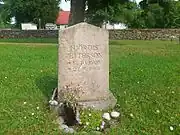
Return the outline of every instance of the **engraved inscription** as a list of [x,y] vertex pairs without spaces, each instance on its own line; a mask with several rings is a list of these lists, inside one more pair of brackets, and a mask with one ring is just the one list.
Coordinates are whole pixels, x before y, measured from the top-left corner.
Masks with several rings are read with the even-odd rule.
[[90,67],[85,66],[83,67],[72,67],[66,68],[70,71],[75,71],[73,72],[79,71],[77,72],[82,71],[90,71],[95,70],[93,71],[98,70],[102,69],[99,67],[101,66],[88,66]]
[[80,58],[81,59],[90,58],[88,59],[93,58],[102,58],[102,57],[101,53],[97,52],[93,53],[67,53],[67,57],[70,59]]
[[70,51],[75,51],[79,50],[84,51],[94,51],[99,50],[100,45],[85,45],[81,44],[79,45],[74,45],[70,46]]
[[78,45],[73,45],[69,47],[69,51],[67,52],[66,57],[69,61],[67,63],[68,65],[67,70],[75,72],[75,71],[80,72],[80,71],[84,72],[85,71],[100,70],[101,68],[101,64],[103,56],[99,50],[100,50],[100,45],[85,45],[82,44]]
[[99,60],[90,60],[86,61],[81,61],[81,64],[92,65],[96,65],[100,64],[101,61]]

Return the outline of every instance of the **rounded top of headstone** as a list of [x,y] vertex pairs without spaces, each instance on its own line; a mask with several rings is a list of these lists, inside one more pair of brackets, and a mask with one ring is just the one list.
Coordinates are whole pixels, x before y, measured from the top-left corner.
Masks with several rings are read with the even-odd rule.
[[81,22],[81,23],[76,24],[68,27],[64,29],[63,30],[63,31],[75,28],[86,28],[84,27],[92,29],[100,30],[104,32],[109,32],[107,30],[96,26],[91,24],[89,24],[85,22]]

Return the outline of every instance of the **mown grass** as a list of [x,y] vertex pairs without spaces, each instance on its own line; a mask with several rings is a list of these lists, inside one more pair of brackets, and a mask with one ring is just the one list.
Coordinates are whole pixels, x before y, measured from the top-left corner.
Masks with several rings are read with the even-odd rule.
[[5,43],[7,42],[10,43],[8,42],[13,43],[53,43],[57,44],[58,43],[58,39],[56,38],[0,38],[0,44],[1,42],[5,42]]
[[[117,108],[121,113],[121,123],[116,127],[108,131],[106,134],[119,135],[178,135],[180,132],[180,55],[180,46],[174,42],[162,41],[110,41],[110,89],[114,94],[118,101],[119,107]],[[47,108],[47,104],[52,88],[57,86],[57,46],[43,44],[39,46],[33,44],[29,44],[25,46],[23,44],[17,45],[4,43],[0,45],[0,70],[1,68],[0,77],[0,134],[5,135],[36,135],[45,134],[50,135],[63,134],[58,130],[58,126],[53,121],[53,114],[50,113]],[[173,131],[169,130],[171,125],[173,127]]]

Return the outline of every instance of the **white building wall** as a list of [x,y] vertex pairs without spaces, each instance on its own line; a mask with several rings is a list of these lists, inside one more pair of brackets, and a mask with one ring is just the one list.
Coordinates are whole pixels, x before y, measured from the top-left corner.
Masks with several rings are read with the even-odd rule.
[[32,23],[21,23],[21,26],[22,30],[37,30],[37,25]]
[[103,24],[102,28],[109,29],[126,29],[128,28],[124,25],[126,24],[121,23],[117,24],[113,24],[107,23],[108,24]]

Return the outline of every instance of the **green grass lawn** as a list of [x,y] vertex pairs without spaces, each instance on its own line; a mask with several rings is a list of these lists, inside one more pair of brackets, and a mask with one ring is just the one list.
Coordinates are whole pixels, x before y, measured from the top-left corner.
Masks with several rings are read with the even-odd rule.
[[[180,134],[180,46],[174,42],[164,41],[110,41],[110,89],[114,94],[118,101],[119,107],[118,109],[121,113],[121,122],[117,127],[112,129],[105,134],[120,135],[176,135]],[[53,115],[48,110],[47,105],[52,88],[57,86],[57,46],[50,44],[45,44],[37,45],[33,43],[28,45],[9,43],[1,43],[0,46],[0,98],[0,135],[59,135],[58,126],[53,121]],[[170,131],[170,126],[173,126],[173,131]]]
[[14,38],[8,38],[10,39],[3,38],[5,39],[1,38],[0,39],[0,44],[2,42],[6,43],[6,42],[10,43],[8,42],[15,43],[56,43],[57,44],[58,43],[58,39],[56,38],[18,38],[20,39]]

